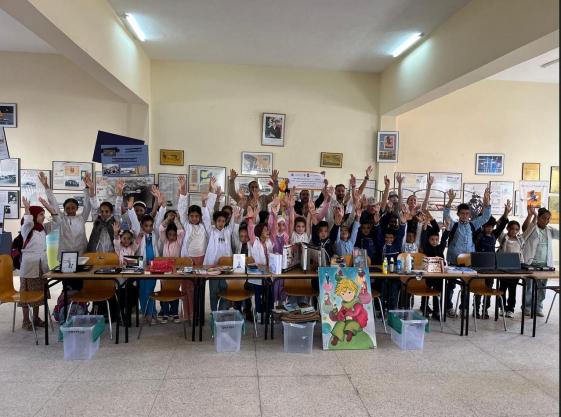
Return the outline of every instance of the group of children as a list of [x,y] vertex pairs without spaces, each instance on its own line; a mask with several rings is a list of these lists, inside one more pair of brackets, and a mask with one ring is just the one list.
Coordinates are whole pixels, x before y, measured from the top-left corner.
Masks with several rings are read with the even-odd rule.
[[[397,175],[397,192],[390,190],[390,180],[385,176],[383,196],[379,202],[364,196],[363,192],[372,170],[369,166],[362,182],[357,189],[357,179],[352,175],[348,189],[342,183],[332,187],[327,182],[318,198],[312,202],[309,190],[296,191],[287,189],[283,199],[279,198],[278,170],[271,175],[273,191],[270,195],[261,195],[257,181],[251,181],[248,195],[235,188],[236,171],[230,170],[229,192],[236,205],[219,207],[217,203],[221,191],[214,178],[210,179],[208,193],[202,193],[202,206],[188,204],[185,178],[180,175],[177,211],[167,209],[167,199],[155,185],[152,189],[155,204],[149,215],[145,204],[129,197],[123,206],[123,181],[116,182],[116,206],[108,202],[98,203],[92,179],[85,175],[85,202],[82,213],[77,215],[79,203],[71,198],[64,201],[62,213],[43,173],[38,177],[47,193],[47,201],[40,199],[45,209],[51,213],[53,223],[60,228],[59,251],[96,252],[116,252],[123,263],[125,256],[141,255],[147,265],[157,257],[189,257],[195,266],[216,265],[221,257],[242,254],[252,257],[256,264],[267,265],[271,254],[280,254],[286,244],[310,243],[323,249],[327,257],[352,255],[354,248],[364,249],[372,265],[377,265],[404,252],[420,252],[445,259],[449,265],[455,265],[458,254],[479,251],[519,252],[522,262],[537,265],[552,265],[552,238],[558,238],[558,231],[548,226],[550,214],[546,209],[528,209],[528,216],[523,225],[507,217],[511,209],[509,201],[498,223],[491,215],[489,189],[484,192],[482,213],[472,218],[468,204],[457,205],[458,220],[452,220],[450,212],[456,195],[451,189],[448,193],[443,225],[439,225],[427,210],[433,180],[430,176],[424,202],[418,206],[415,195],[410,195],[402,205],[403,176]],[[49,270],[46,258],[46,234],[52,230],[51,223],[45,223],[45,210],[23,199],[25,214],[22,220],[21,234],[24,241],[20,273],[22,290],[36,290],[43,286],[41,275]],[[193,308],[193,283],[185,279],[181,284],[183,313],[180,317],[179,302],[161,303],[159,314],[150,296],[156,285],[156,280],[138,280],[138,294],[144,319],[150,323],[191,320]],[[384,309],[397,308],[400,282],[394,279],[375,279],[372,284],[381,291]],[[505,311],[508,317],[513,317],[516,295],[516,282],[504,279],[499,286],[508,294]],[[212,311],[219,309],[219,294],[226,289],[226,280],[209,280],[210,307]],[[297,297],[289,297],[284,293],[282,280],[275,280],[274,301],[278,304],[303,302]],[[256,312],[263,313],[261,286],[253,281],[244,285],[255,292]],[[452,295],[454,285],[451,281],[446,296],[447,315],[453,316]],[[250,301],[234,306],[244,310],[247,319],[253,320]],[[38,306],[34,305],[32,319],[37,327],[46,325],[38,318]],[[91,212],[93,220],[92,231],[88,239],[84,226]],[[538,315],[542,314],[544,289],[538,291]],[[442,280],[428,280],[429,287],[441,290]],[[24,328],[32,329],[29,315],[24,306]],[[432,316],[437,320],[440,314],[438,303],[433,301]],[[484,305],[481,314],[486,318],[488,305]],[[312,280],[312,284],[317,290],[317,280]],[[523,308],[529,313],[529,303]]]

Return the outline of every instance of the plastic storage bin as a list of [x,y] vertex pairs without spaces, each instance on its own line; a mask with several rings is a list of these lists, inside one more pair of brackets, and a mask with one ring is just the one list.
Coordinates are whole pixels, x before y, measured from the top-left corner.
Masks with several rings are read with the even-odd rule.
[[64,360],[87,360],[92,358],[99,349],[100,336],[104,332],[105,326],[105,321],[103,316],[99,315],[79,315],[73,316],[62,325],[59,330],[60,331],[59,338],[63,339],[64,353]]
[[425,332],[428,332],[428,320],[420,314],[412,310],[390,310],[388,317],[388,323],[390,328],[392,341],[403,350],[423,350]]
[[306,353],[310,354],[312,351],[314,326],[315,328],[315,322],[295,323],[282,322],[283,326],[284,340],[284,352],[295,353]]
[[235,310],[227,310],[225,311],[218,311],[212,312],[214,336],[216,351],[219,352],[238,352],[240,349],[241,337],[244,321],[243,317],[239,311]]

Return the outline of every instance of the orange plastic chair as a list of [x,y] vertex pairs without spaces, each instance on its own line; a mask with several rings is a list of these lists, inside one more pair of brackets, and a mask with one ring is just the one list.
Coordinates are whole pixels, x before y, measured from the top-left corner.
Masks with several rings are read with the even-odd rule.
[[[250,299],[255,295],[254,291],[245,289],[245,281],[241,279],[226,279],[227,289],[218,294],[219,306],[221,298],[231,302],[238,302]],[[219,258],[218,263],[219,266],[233,266],[233,256],[226,256]],[[258,337],[256,321],[254,318],[254,329],[255,337]],[[254,263],[254,259],[251,257],[247,257],[246,264]],[[255,318],[255,304],[252,304],[252,309],[253,315]]]
[[[7,255],[0,255],[0,305],[6,303],[14,303],[12,326],[12,332],[15,332],[15,319],[17,304],[27,304],[29,308],[30,318],[35,339],[35,344],[38,345],[38,339],[32,316],[31,304],[40,303],[44,303],[44,293],[41,291],[16,291],[13,284],[13,262],[11,256]],[[54,332],[54,329],[50,312],[47,305],[48,320],[50,321],[51,328]]]
[[[112,339],[112,327],[109,300],[116,295],[115,281],[103,279],[97,280],[84,280],[84,284],[82,290],[69,296],[70,304],[68,308],[67,317],[68,318],[73,303],[104,302],[105,300],[107,307],[110,335],[110,339]],[[89,258],[88,265],[97,266],[119,266],[119,256],[115,253],[100,253],[91,252],[82,255]]]

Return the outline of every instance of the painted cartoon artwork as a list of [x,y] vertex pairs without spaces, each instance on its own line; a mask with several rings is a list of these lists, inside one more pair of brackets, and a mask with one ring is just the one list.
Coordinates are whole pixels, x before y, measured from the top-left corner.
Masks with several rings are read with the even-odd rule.
[[322,321],[322,341],[324,350],[354,350],[371,349],[376,347],[375,327],[369,275],[367,270],[354,267],[342,267],[334,266],[319,268],[320,306]]

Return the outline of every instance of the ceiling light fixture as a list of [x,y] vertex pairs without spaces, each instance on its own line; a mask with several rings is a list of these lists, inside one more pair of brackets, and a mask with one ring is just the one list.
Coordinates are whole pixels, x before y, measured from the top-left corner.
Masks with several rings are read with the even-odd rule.
[[393,57],[396,57],[400,55],[421,39],[423,35],[423,33],[415,33],[405,40],[392,54]]
[[139,41],[144,42],[146,39],[144,32],[143,32],[135,18],[131,14],[125,13],[123,17],[125,21],[128,25],[130,29],[134,34]]
[[542,68],[546,68],[559,62],[559,58],[552,60],[540,65]]

